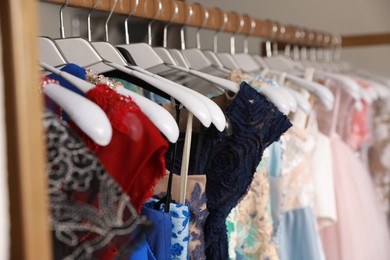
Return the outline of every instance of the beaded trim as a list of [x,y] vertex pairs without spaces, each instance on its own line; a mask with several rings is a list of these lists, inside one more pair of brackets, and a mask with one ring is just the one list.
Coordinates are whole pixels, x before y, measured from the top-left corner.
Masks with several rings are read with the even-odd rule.
[[60,85],[59,81],[46,77],[43,77],[41,80],[40,88],[40,92],[43,93],[43,89],[46,85],[51,84],[55,84]]
[[101,84],[107,85],[109,87],[114,90],[125,87],[123,85],[123,84],[115,80],[110,80],[109,78],[102,75],[98,74],[94,72],[90,69],[89,68],[86,72],[86,81],[96,85]]

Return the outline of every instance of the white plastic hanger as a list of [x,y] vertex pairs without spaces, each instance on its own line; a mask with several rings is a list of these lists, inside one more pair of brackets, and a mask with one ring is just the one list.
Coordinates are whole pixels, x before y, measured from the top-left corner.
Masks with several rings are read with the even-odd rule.
[[[227,77],[230,73],[231,70],[226,69],[221,62],[214,52],[210,50],[203,50],[204,55],[211,63],[213,67],[211,73],[218,76],[218,75]],[[209,13],[208,9],[203,7],[204,6],[199,5],[199,6],[203,11],[203,22],[201,26],[197,28],[196,35],[196,49],[201,50],[202,50],[201,45],[200,34],[200,30],[207,24],[209,17]],[[205,65],[202,66],[209,66],[207,61],[206,59]],[[218,67],[218,70],[214,69]],[[183,31],[183,36],[184,34],[184,29]],[[208,68],[210,67],[205,67]],[[205,69],[204,67],[203,70]]]
[[[231,53],[233,56],[235,60],[238,65],[243,71],[256,73],[257,72],[261,71],[261,67],[256,62],[252,56],[248,54],[248,38],[256,28],[256,22],[254,18],[250,18],[250,29],[244,40],[244,51],[241,53],[236,53],[235,48],[235,38],[233,34],[231,37]],[[242,31],[242,30],[244,26],[244,17],[246,16],[239,16],[240,18],[240,26],[238,32]]]
[[[369,83],[373,87],[368,89],[364,89],[363,92],[362,98],[367,100],[367,96],[370,96],[370,99],[374,100],[381,99],[386,99],[390,94],[390,89],[383,84],[387,83],[378,81],[375,76],[369,73],[362,73],[366,76],[360,74],[359,72],[352,68],[352,66],[344,61],[344,62],[340,61],[342,48],[342,40],[341,36],[337,35],[333,35],[331,38],[331,42],[333,45],[333,49],[329,49],[327,57],[330,61],[330,65],[332,65],[332,69],[342,73],[363,79]],[[339,65],[344,64],[341,66]],[[390,84],[387,85],[390,86]]]
[[[172,49],[170,51],[177,61],[186,61],[188,68],[194,70],[196,74],[201,73],[205,73],[216,79],[220,78],[222,77],[224,81],[238,86],[237,84],[226,79],[230,72],[222,68],[223,65],[215,64],[209,60],[207,52],[204,52],[197,48],[186,49],[185,33],[184,29],[186,24],[191,20],[193,13],[192,6],[188,6],[188,14],[186,20],[184,24],[180,30],[181,44],[181,51]],[[202,26],[207,23],[208,17],[209,17],[207,9],[203,8],[205,10],[204,15],[204,21]],[[216,60],[218,59],[213,52],[213,54]],[[197,35],[197,40],[199,36],[199,29]],[[196,4],[199,5],[202,9],[202,5]]]
[[[164,109],[159,105],[140,95],[134,92],[132,92],[124,88],[121,88],[116,91],[123,95],[129,96],[137,103],[141,110],[156,126],[167,138],[170,142],[174,142],[178,139],[179,133],[178,127],[175,121],[170,113]],[[41,47],[40,56],[41,54],[41,60],[46,63],[56,67],[61,66],[67,63],[61,55],[60,50],[56,51],[56,45],[50,38],[38,37],[39,46]],[[59,56],[55,59],[51,58],[47,59],[46,51],[53,54],[55,50]],[[60,62],[53,63],[57,61]]]
[[[283,89],[278,87],[265,86],[260,88],[260,92],[266,95],[279,109],[279,110],[285,114],[288,114],[297,110],[298,102],[293,95],[289,92]],[[239,27],[236,33],[232,34],[230,38],[230,54],[225,54],[224,53],[225,57],[229,57],[229,60],[234,60],[234,65],[232,62],[232,66],[238,66],[240,70],[245,71],[259,71],[260,68],[255,62],[250,55],[244,53],[240,55],[236,54],[235,41],[235,34],[241,32],[244,25],[244,21],[243,16],[240,16],[240,20]],[[257,25],[252,22],[251,24],[252,26],[249,34],[256,28],[252,25]],[[244,65],[238,64],[237,60],[241,61]],[[229,62],[223,62],[227,67]],[[223,21],[227,23],[227,20]]]
[[[209,109],[212,117],[214,125],[216,126],[219,131],[223,131],[225,129],[226,123],[226,119],[224,114],[220,107],[208,98],[203,96],[195,91],[191,90],[191,92],[200,98],[206,98],[205,102]],[[163,45],[165,45],[161,48],[155,47],[154,49],[158,54],[160,50],[161,51],[161,55],[166,55],[173,59],[170,52],[165,48],[167,48],[168,36],[168,27],[173,20],[177,17],[179,9],[176,1],[171,0],[171,1],[174,6],[174,13],[172,16],[171,21],[164,26],[164,32]],[[176,65],[174,59],[170,62],[175,65]],[[182,38],[182,41],[184,41],[184,38]],[[151,37],[151,35],[148,36]]]
[[[349,73],[354,76],[362,79],[368,82],[375,90],[378,99],[382,99],[384,100],[390,97],[390,80],[385,78],[382,78],[367,72],[358,71],[354,71]],[[387,79],[389,84],[385,84]]]
[[[179,130],[177,125],[171,114],[157,104],[151,101],[136,93],[129,91],[123,88],[118,91],[119,93],[127,96],[131,96],[134,101],[138,104],[141,109],[145,114],[159,129],[167,138],[171,142],[175,142],[178,138],[179,134]],[[39,37],[38,41],[39,41],[41,60],[49,65],[56,66],[61,66],[64,64],[68,63],[62,55],[60,51],[57,47],[53,40],[47,38]],[[84,84],[87,82],[82,81],[78,81],[79,87],[86,85],[87,87],[91,87],[90,83]],[[90,28],[90,13],[88,16],[88,37],[90,38],[91,33]],[[60,74],[67,78],[67,73],[63,72],[64,73]],[[94,8],[98,5],[100,1],[98,1]],[[85,93],[88,89],[84,89]]]
[[310,103],[302,94],[295,90],[288,87],[282,86],[280,87],[286,90],[284,91],[288,91],[295,99],[296,100],[299,107],[306,115],[309,115],[311,111],[311,107]]
[[[265,64],[266,62],[267,67],[262,71],[262,75],[266,76],[267,75],[282,76],[283,72],[286,79],[293,82],[298,86],[303,88],[317,96],[319,99],[328,110],[332,109],[334,101],[334,97],[331,91],[327,88],[318,83],[300,77],[289,73],[279,71],[279,66],[286,70],[286,71],[291,72],[293,68],[287,66],[283,59],[275,59],[271,61],[279,61],[277,62],[269,62],[272,60],[268,59],[268,60],[264,59]],[[273,55],[269,53],[270,48],[267,48],[267,55]],[[267,45],[270,46],[270,43]]]
[[[157,75],[149,72],[142,68],[129,65],[128,66],[128,67],[135,70],[157,79],[168,84],[170,84],[187,92],[195,96],[203,102],[204,104],[208,109],[209,110],[212,122],[216,127],[219,131],[223,131],[225,129],[226,125],[226,119],[223,112],[222,111],[215,103],[208,98],[203,96],[199,93],[193,90],[186,88],[185,87],[174,82]],[[135,4],[135,7],[132,12],[134,12],[136,9],[138,5],[138,0]],[[149,26],[150,29],[148,30],[151,34],[151,27]],[[129,42],[128,38],[125,42]],[[167,35],[167,33],[165,33],[165,38]],[[150,38],[148,39],[151,39],[151,35]]]
[[[193,49],[183,50],[183,54],[186,55],[186,59],[192,59],[192,65],[197,66],[201,69],[206,69],[210,66],[210,62],[213,63],[213,66],[218,67],[221,72],[226,74],[230,74],[230,70],[224,69],[222,64],[219,59],[213,51],[200,51],[201,46],[200,41],[200,30],[203,26],[203,25],[197,30],[196,36],[197,48]],[[290,109],[288,103],[284,97],[284,95],[274,88],[270,86],[264,86],[259,91],[272,101],[278,108],[282,113],[286,114],[290,114]],[[209,16],[208,10],[205,8],[203,8],[204,12],[203,11],[204,19],[204,24],[206,24]],[[211,60],[207,62],[203,62],[204,55]],[[190,8],[190,14],[189,18],[191,17],[192,13]],[[182,37],[182,43],[184,43],[184,37]],[[182,45],[182,48],[185,48],[185,44]],[[215,46],[218,42],[214,42]],[[184,30],[182,34],[184,36]]]
[[[207,23],[209,16],[208,10],[199,4],[195,4],[204,10],[203,24],[199,27],[196,33],[197,44],[196,48],[186,49],[185,32],[184,27],[188,24],[192,17],[193,13],[192,6],[188,6],[188,14],[186,20],[184,24],[180,29],[181,45],[181,50],[173,49],[169,50],[172,55],[180,64],[183,60],[187,63],[186,67],[212,75],[223,78],[228,78],[230,71],[223,68],[223,66],[218,59],[215,54],[211,52],[210,55],[212,54],[215,60],[210,60],[209,54],[205,51],[201,51],[200,46],[200,39],[199,32],[202,27]],[[217,61],[220,64],[216,64]]]
[[[355,102],[355,109],[362,110],[361,98],[367,101],[365,102],[371,103],[375,97],[371,93],[367,91],[362,90],[359,84],[354,80],[339,73],[335,72],[329,72],[324,70],[331,67],[325,65],[330,63],[331,59],[330,55],[326,56],[327,51],[323,49],[320,51],[315,48],[311,48],[309,55],[311,62],[307,63],[303,62],[301,63],[311,66],[315,68],[313,75],[315,80],[320,80],[331,79],[339,83],[340,87],[341,87],[354,98]],[[296,70],[299,74],[299,70],[302,70],[299,65],[291,59],[285,56],[284,59],[286,64],[290,66],[291,70]],[[317,41],[320,40],[327,44],[330,40],[330,37],[325,35],[319,34],[316,39]],[[314,38],[314,35],[309,35],[309,38]],[[305,34],[299,33],[298,35],[304,35]],[[298,36],[297,35],[296,33],[294,37]],[[319,62],[321,59],[323,62]],[[314,33],[308,32],[312,34]]]
[[[171,0],[171,3],[174,7],[174,13],[171,17],[170,21],[165,24],[163,31],[163,47],[153,47],[154,50],[161,59],[167,64],[182,67],[190,70],[189,64],[179,50],[173,49],[167,49],[168,41],[168,28],[171,23],[175,20],[179,13],[177,1]],[[180,84],[184,84],[192,82],[197,79],[197,86],[199,86],[199,80],[198,76],[192,75],[185,72],[179,72],[175,70],[170,69],[171,73],[164,73],[163,75],[168,78]],[[162,11],[162,2],[159,2],[159,9],[154,19],[149,22],[148,27],[148,42],[151,46],[152,41],[151,26],[154,20],[158,18]],[[185,44],[184,33],[181,28],[180,33],[182,42],[182,46]],[[207,81],[206,85],[210,85]],[[204,83],[200,85],[205,85]]]
[[[180,32],[181,40],[181,54],[185,59],[187,61],[190,68],[197,70],[210,72],[210,68],[212,72],[213,71],[217,70],[218,66],[216,68],[212,68],[212,64],[202,51],[198,47],[196,48],[187,49],[185,43],[185,33],[184,28],[184,24],[181,28]],[[188,13],[185,24],[187,24],[191,19],[193,15],[193,11],[192,6],[188,6]],[[204,21],[203,25],[207,23],[209,16],[209,15],[208,11],[204,8],[203,7],[204,13]],[[197,36],[198,38],[199,32],[199,31],[198,31]],[[202,8],[202,6],[198,4],[201,8]]]
[[[149,44],[143,43],[138,43],[136,44],[131,44],[117,45],[121,52],[126,52],[125,56],[130,55],[133,61],[140,67],[157,74],[164,73],[162,72],[176,73],[179,71],[196,76],[211,83],[215,84],[226,90],[231,91],[237,93],[240,87],[234,82],[211,75],[198,71],[192,69],[188,69],[171,64],[166,64],[157,54]],[[159,10],[163,9],[162,8],[161,0],[158,0]],[[152,42],[152,38],[149,36],[149,42]]]
[[215,32],[213,36],[213,53],[215,53],[218,58],[225,68],[232,70],[237,69],[241,69],[232,56],[232,54],[226,53],[218,53],[218,35],[219,35],[221,31],[225,29],[229,21],[227,13],[222,11],[223,10],[219,10],[222,15],[223,21],[221,26],[218,31]]
[[103,60],[92,45],[87,41],[81,38],[69,38],[65,39],[55,40],[60,49],[64,54],[67,60],[88,68],[90,68],[97,73],[101,73],[109,71],[115,68],[125,73],[138,78],[166,93],[177,100],[197,117],[202,124],[207,127],[211,125],[211,117],[207,108],[205,108],[203,102],[186,91],[182,89],[176,89],[171,85],[148,75],[143,74],[138,71],[132,70],[123,66]]
[[[310,81],[291,74],[286,74],[286,79],[291,81],[293,82],[298,86],[303,88],[317,96],[326,109],[330,110],[333,108],[334,98],[333,94],[332,93],[329,89],[322,85],[313,81]],[[263,72],[266,75],[272,75],[281,76],[282,72],[278,71],[265,69]]]
[[[295,112],[297,108],[297,101],[289,92],[277,87],[264,86],[258,90],[269,98],[278,108],[282,113],[287,114],[291,112]],[[232,34],[230,41],[230,53],[217,53],[218,41],[218,33],[226,26],[228,22],[228,18],[227,13],[221,12],[223,15],[223,22],[222,26],[218,32],[214,34],[213,41],[213,47],[214,49],[212,53],[216,53],[216,56],[226,68],[231,69],[239,69],[243,71],[247,71],[237,63],[235,58],[233,54],[235,53],[235,34]],[[242,29],[244,24],[242,16],[240,22],[240,26],[236,33],[239,33]],[[252,64],[256,65],[255,69],[251,68],[258,71],[260,69],[248,54],[249,59],[252,60]]]
[[[99,106],[82,96],[54,83],[49,83],[43,88],[43,92],[55,102],[63,109],[64,109],[75,124],[96,143],[102,146],[108,145],[110,143],[112,136],[112,128],[110,122],[105,113]],[[64,78],[85,93],[95,86],[79,79],[67,73],[61,71],[45,63],[41,63],[41,67],[51,72]]]
[[332,72],[328,72],[316,69],[314,73],[314,77],[317,79],[325,80],[326,78],[330,78],[340,83],[343,88],[356,100],[354,101],[359,101],[362,97],[362,92],[360,87],[358,83],[352,79],[343,75]]
[[[171,114],[166,110],[159,105],[152,101],[140,95],[125,88],[121,88],[116,91],[125,96],[129,96],[137,103],[141,110],[153,123],[167,138],[170,142],[174,143],[178,140],[179,136],[179,129],[177,124]],[[92,42],[91,44],[95,47],[96,51],[104,58],[113,62],[111,65],[116,64],[126,66],[127,64],[123,58],[120,54],[113,46],[106,42]],[[90,17],[92,12],[98,5],[102,1],[98,0],[95,5],[90,11],[88,15],[88,40],[91,41],[91,28]],[[115,2],[109,15],[105,23],[106,35],[106,40],[108,40],[108,23],[112,15],[112,13],[117,3]],[[119,66],[118,70],[122,69]],[[111,59],[107,59],[108,56]],[[126,21],[127,24],[127,18]]]
[[[261,58],[260,56],[256,56],[254,60],[259,63],[259,64],[264,70],[260,73],[264,76],[269,75],[279,76],[278,77],[282,76],[283,72],[287,73],[285,76],[286,79],[295,83],[296,85],[301,87],[316,95],[326,108],[330,110],[333,107],[334,97],[331,91],[325,87],[315,82],[307,80],[298,76],[291,74],[293,70],[288,62],[286,62],[285,58],[281,56],[275,56],[280,58],[271,59],[268,57],[272,57],[271,43],[268,40],[267,45],[267,58]],[[273,31],[274,33],[279,29],[275,23],[273,27]],[[251,27],[255,26],[256,24],[252,19],[251,23]],[[244,50],[245,53],[245,47]]]

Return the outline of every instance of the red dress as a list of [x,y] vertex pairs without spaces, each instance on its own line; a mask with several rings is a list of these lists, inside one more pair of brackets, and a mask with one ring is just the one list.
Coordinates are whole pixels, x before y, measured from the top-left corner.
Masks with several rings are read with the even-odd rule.
[[105,85],[96,85],[96,87],[86,93],[86,97],[98,105],[104,110],[112,125],[113,131],[112,141],[106,146],[101,146],[97,144],[79,130],[78,127],[72,124],[79,132],[82,138],[91,150],[96,154],[107,171],[113,176],[116,181],[130,197],[132,203],[139,213],[144,202],[153,195],[153,189],[157,182],[165,175],[166,169],[164,156],[168,148],[168,144],[155,126],[142,112],[138,106],[130,97],[126,97],[119,94]]

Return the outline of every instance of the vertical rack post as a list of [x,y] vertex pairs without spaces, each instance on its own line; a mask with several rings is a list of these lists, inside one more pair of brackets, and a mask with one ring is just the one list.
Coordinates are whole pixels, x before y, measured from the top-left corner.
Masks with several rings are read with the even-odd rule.
[[39,77],[37,47],[37,11],[36,0],[1,0],[0,5],[0,17],[2,46],[6,120],[7,155],[10,207],[11,233],[11,259],[32,259],[48,260],[52,258],[49,225],[47,187],[47,177],[45,170],[44,138],[42,126],[42,98],[39,92],[38,83]]

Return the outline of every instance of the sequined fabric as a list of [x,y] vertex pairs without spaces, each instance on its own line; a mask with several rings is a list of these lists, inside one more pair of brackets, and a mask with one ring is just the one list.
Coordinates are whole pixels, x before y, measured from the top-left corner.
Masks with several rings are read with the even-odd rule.
[[44,117],[44,127],[46,131],[48,188],[51,215],[50,221],[53,234],[55,259],[91,259],[96,258],[113,259],[123,245],[128,247],[125,251],[130,250],[129,238],[135,227],[147,224],[145,220],[139,217],[129,198],[115,181],[104,169],[97,158],[85,145],[66,123],[58,119],[50,113],[46,113]]

